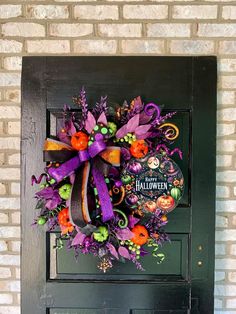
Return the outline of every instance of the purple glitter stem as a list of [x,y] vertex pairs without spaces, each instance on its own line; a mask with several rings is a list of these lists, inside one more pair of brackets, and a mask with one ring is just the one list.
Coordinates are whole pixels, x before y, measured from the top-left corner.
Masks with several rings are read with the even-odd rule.
[[31,183],[32,187],[36,182],[36,184],[40,184],[43,178],[43,177],[47,177],[46,178],[47,183],[49,179],[50,181],[50,176],[46,173],[42,173],[37,179],[35,175],[32,175],[31,179]]

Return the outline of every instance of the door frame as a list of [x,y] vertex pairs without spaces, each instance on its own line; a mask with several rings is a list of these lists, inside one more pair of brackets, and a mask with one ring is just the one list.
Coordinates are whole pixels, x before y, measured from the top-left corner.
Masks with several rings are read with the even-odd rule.
[[[27,194],[30,182],[30,178],[33,173],[40,174],[44,166],[42,155],[37,155],[29,148],[45,141],[46,126],[39,122],[47,120],[45,105],[47,101],[47,82],[48,76],[47,69],[49,58],[65,60],[67,58],[89,58],[93,59],[104,58],[126,58],[128,63],[131,59],[145,58],[172,59],[185,59],[192,64],[192,70],[191,83],[193,87],[191,112],[192,116],[192,130],[198,130],[200,135],[191,139],[193,149],[191,153],[195,163],[191,165],[191,194],[192,202],[195,206],[192,211],[192,221],[194,221],[191,231],[196,237],[191,237],[191,252],[189,258],[191,262],[191,277],[188,282],[191,287],[193,304],[191,313],[213,313],[214,295],[214,265],[215,223],[211,218],[215,216],[215,175],[216,137],[208,138],[203,128],[199,128],[199,123],[206,127],[210,134],[215,134],[216,126],[216,57],[210,57],[24,57],[22,73],[22,110],[21,173],[22,177],[21,186],[21,209],[27,208],[27,215],[23,210],[22,227],[22,308],[23,314],[41,314],[54,305],[54,296],[48,294],[45,283],[52,287],[52,282],[48,278],[46,263],[46,235],[42,236],[41,232],[30,226],[34,218],[34,199],[29,199]],[[209,178],[207,191],[201,185],[192,184],[196,181],[201,182],[201,169],[203,161],[208,165],[205,176]],[[203,195],[206,204],[204,208],[198,207],[199,202],[199,195]],[[40,254],[30,254],[33,246]],[[40,125],[40,134],[36,129]],[[64,288],[66,292],[66,283],[63,283]],[[210,146],[210,154],[206,153]],[[32,191],[36,191],[36,187],[32,187]],[[208,237],[204,237],[204,233],[208,233]],[[210,197],[204,196],[206,192]],[[201,245],[203,250],[198,249]],[[56,291],[53,287],[51,291]]]

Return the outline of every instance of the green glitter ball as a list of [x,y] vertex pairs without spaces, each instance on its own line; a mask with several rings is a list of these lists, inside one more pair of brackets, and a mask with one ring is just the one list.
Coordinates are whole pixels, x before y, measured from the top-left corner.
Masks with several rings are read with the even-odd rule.
[[104,126],[101,130],[101,133],[105,135],[106,134],[108,133],[108,129],[105,127]]
[[97,231],[93,233],[94,240],[96,240],[98,242],[103,242],[108,239],[109,233],[107,227],[103,226],[99,226]]
[[47,221],[45,217],[39,217],[37,221],[37,224],[40,225],[44,225],[46,222]]
[[109,129],[109,131],[112,137],[113,136],[114,136],[117,130],[117,125],[113,122],[108,122],[107,125]]

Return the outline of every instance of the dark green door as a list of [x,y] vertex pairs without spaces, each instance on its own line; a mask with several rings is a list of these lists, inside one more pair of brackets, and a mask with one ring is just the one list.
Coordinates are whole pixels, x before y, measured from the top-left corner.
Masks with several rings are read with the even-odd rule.
[[[22,233],[23,237],[22,256],[22,314],[29,314],[120,314],[195,313],[208,314],[213,313],[214,244],[215,196],[215,133],[216,99],[216,59],[211,57],[56,57],[27,57],[23,59],[22,90]],[[36,188],[31,188],[30,179],[32,174],[40,174],[44,167],[42,149],[45,136],[55,135],[62,118],[62,108],[65,103],[71,103],[71,97],[78,92],[83,84],[86,88],[90,103],[95,103],[101,94],[108,94],[110,103],[121,102],[125,99],[129,100],[140,94],[145,101],[152,101],[158,104],[165,104],[165,109],[178,111],[174,119],[180,130],[180,135],[177,145],[183,149],[184,156],[183,161],[177,160],[185,176],[186,188],[182,203],[169,216],[169,223],[167,229],[172,241],[163,248],[167,258],[162,265],[157,265],[150,257],[144,262],[145,272],[138,272],[133,265],[121,264],[105,275],[99,272],[92,257],[81,257],[79,263],[75,262],[73,255],[65,250],[57,251],[53,249],[57,237],[56,233],[46,233],[42,230],[32,229],[30,225],[34,218],[35,201],[33,197]]]

